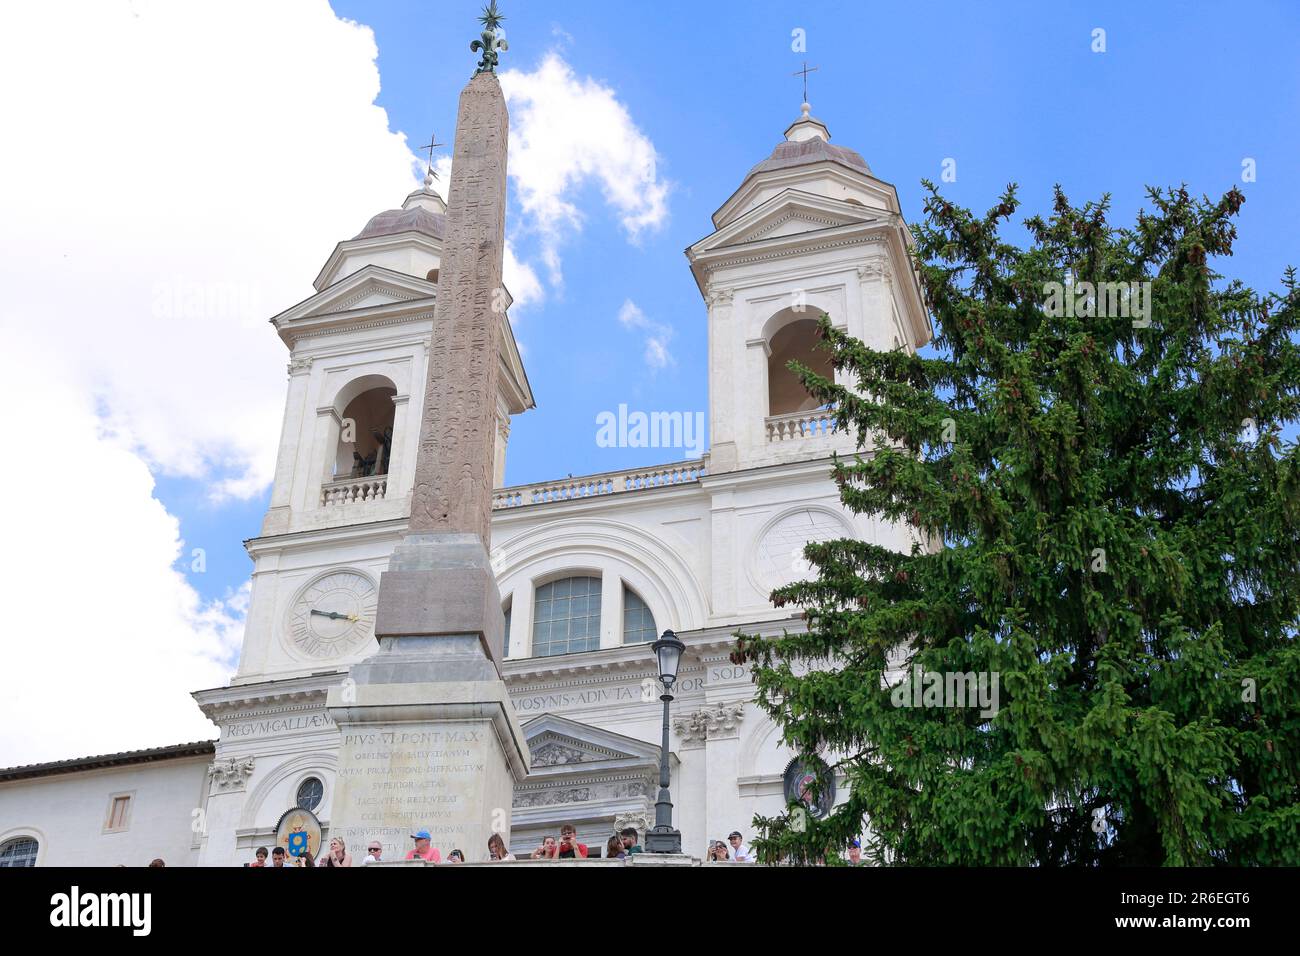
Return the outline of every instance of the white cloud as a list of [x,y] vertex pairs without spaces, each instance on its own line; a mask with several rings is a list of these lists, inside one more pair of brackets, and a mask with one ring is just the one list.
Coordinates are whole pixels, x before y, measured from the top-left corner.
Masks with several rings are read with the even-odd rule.
[[577,193],[589,182],[597,183],[631,241],[667,222],[670,184],[657,176],[655,144],[639,129],[613,90],[590,78],[579,78],[560,55],[552,51],[535,71],[506,70],[499,76],[511,115],[509,171],[517,186],[526,228],[538,231],[542,242],[541,257],[554,285],[563,282],[560,249],[566,236],[581,229],[584,217],[577,205]]
[[0,376],[10,425],[9,462],[0,474],[7,540],[22,544],[0,550],[6,596],[5,693],[0,695],[0,765],[176,742],[213,734],[187,692],[226,682],[242,627],[244,594],[207,606],[174,566],[182,551],[178,521],[153,497],[154,473],[210,478],[220,494],[260,494],[270,477],[282,414],[286,352],[265,319],[312,293],[311,280],[338,239],[352,236],[377,211],[397,206],[414,185],[411,151],[374,102],[380,86],[371,31],[336,17],[323,2],[21,4],[7,9],[0,37],[0,121],[8,144],[0,186]]
[[266,318],[312,293],[310,282],[337,240],[354,235],[375,212],[396,206],[413,186],[412,153],[374,101],[380,87],[371,30],[336,18],[323,2],[280,3],[137,3],[25,4],[9,9],[0,43],[0,81],[7,91],[0,113],[9,141],[0,193],[6,255],[0,260],[5,292],[2,320],[45,331],[102,397],[112,431],[164,473],[199,477],[216,471],[232,494],[259,494],[270,480],[281,415],[286,351],[266,325]]
[[519,259],[511,242],[507,240],[504,251],[503,272],[503,281],[512,298],[510,317],[513,325],[519,311],[542,299],[544,295],[541,281],[531,265]]
[[674,329],[670,326],[655,322],[646,317],[642,309],[629,299],[624,302],[618,314],[618,321],[628,330],[642,332],[645,336],[645,361],[651,369],[660,369],[675,363],[675,359],[669,350],[668,345],[674,334]]
[[22,545],[3,549],[7,637],[3,646],[4,693],[0,695],[0,766],[209,738],[216,735],[187,692],[225,684],[238,649],[247,597],[246,587],[223,602],[204,604],[176,567],[178,559],[190,565],[194,549],[181,541],[178,521],[152,496],[154,481],[146,464],[128,449],[104,437],[94,401],[49,346],[19,332],[0,354],[0,373],[6,388],[23,397],[22,460],[31,467],[8,468],[0,483],[6,503],[5,540]]

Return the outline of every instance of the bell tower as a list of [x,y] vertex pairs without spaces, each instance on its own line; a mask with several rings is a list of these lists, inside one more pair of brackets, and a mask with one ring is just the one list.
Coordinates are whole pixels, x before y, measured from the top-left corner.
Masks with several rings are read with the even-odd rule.
[[859,152],[831,143],[831,132],[806,104],[769,157],[751,169],[733,195],[712,215],[715,231],[689,248],[686,254],[708,308],[711,474],[848,453],[856,449],[855,435],[835,432],[830,418],[787,367],[792,359],[831,377],[829,354],[817,347],[817,323],[824,312],[834,325],[878,350],[917,349],[929,341],[932,332],[909,255],[911,239],[893,186],[876,178]]
[[[289,350],[289,380],[271,501],[259,536],[245,543],[253,562],[252,593],[236,684],[344,669],[373,652],[378,582],[409,519],[430,345],[436,333],[437,294],[447,210],[430,171],[421,187],[407,196],[401,207],[378,213],[352,238],[338,243],[314,281],[315,294],[269,320]],[[493,479],[502,484],[510,417],[535,405],[507,316],[500,314]]]

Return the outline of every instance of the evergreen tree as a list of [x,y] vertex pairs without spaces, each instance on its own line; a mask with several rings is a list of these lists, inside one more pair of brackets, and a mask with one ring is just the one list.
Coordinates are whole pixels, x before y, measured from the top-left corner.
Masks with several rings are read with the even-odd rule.
[[[1280,292],[1261,295],[1215,271],[1231,253],[1242,194],[1234,188],[1216,203],[1179,189],[1147,191],[1153,208],[1128,229],[1107,223],[1108,198],[1076,208],[1057,190],[1052,215],[1027,219],[1027,249],[1001,236],[1018,205],[1014,185],[982,219],[946,200],[928,181],[924,223],[914,227],[917,266],[936,328],[935,357],[873,351],[822,319],[820,333],[849,389],[792,363],[808,390],[834,408],[839,429],[855,429],[861,454],[835,460],[832,475],[849,510],[910,526],[918,543],[906,554],[856,540],[811,544],[805,550],[817,578],[774,591],[775,604],[802,606],[808,631],[774,638],[739,635],[734,660],[752,661],[758,700],[799,754],[824,756],[848,779],[848,800],[821,821],[800,811],[755,820],[760,858],[807,861],[838,853],[868,823],[866,855],[879,863],[1001,865],[1300,864],[1300,458],[1291,437],[1300,413],[1300,289],[1291,268]],[[905,706],[939,674],[998,675],[996,716],[979,707]]]

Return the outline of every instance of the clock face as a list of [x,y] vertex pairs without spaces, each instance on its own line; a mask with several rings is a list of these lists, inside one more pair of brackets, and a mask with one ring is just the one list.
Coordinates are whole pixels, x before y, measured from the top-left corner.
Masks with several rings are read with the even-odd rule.
[[319,577],[301,591],[290,606],[288,624],[290,637],[298,650],[312,658],[329,658],[350,654],[372,637],[377,599],[377,590],[370,578],[357,572],[340,570]]

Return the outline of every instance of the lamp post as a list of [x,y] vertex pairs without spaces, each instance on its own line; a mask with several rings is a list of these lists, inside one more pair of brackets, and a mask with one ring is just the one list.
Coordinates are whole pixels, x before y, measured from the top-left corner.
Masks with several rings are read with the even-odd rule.
[[660,682],[663,686],[663,713],[660,782],[660,787],[655,806],[655,826],[646,833],[645,848],[647,853],[681,853],[681,833],[672,827],[672,806],[669,788],[669,706],[673,698],[671,691],[677,677],[677,672],[685,646],[671,630],[666,630],[651,648],[657,658]]

